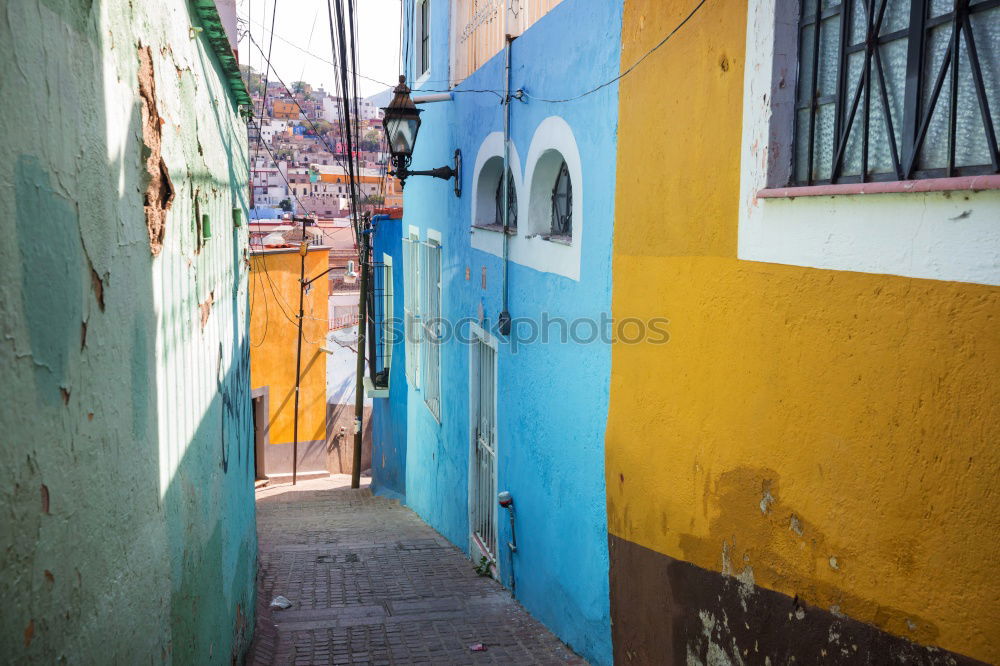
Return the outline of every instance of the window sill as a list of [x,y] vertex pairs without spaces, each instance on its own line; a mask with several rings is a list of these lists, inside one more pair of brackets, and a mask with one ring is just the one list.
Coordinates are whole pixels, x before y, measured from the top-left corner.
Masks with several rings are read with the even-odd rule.
[[757,198],[766,199],[848,195],[943,192],[996,190],[1000,189],[1000,175],[980,175],[946,178],[937,178],[918,180],[816,185],[812,186],[799,186],[779,188],[768,188],[758,191]]
[[509,227],[505,232],[503,226],[498,224],[475,224],[471,226],[475,230],[486,231],[498,233],[506,233],[509,236],[516,236],[517,232],[517,227]]
[[431,404],[426,400],[423,401],[428,411],[439,427],[442,423],[440,416],[440,406],[439,401],[437,406],[438,408],[438,413],[435,413],[435,411]]
[[375,387],[375,386],[370,377],[366,376],[363,378],[364,392],[366,397],[371,398],[389,398],[389,387]]
[[572,236],[562,235],[540,235],[540,238],[545,241],[567,246],[572,246]]

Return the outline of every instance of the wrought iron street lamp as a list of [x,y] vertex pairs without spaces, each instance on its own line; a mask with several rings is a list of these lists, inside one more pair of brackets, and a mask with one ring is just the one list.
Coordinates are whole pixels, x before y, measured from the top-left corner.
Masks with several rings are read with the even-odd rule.
[[394,90],[394,96],[389,105],[383,108],[384,116],[383,122],[394,171],[389,173],[399,179],[401,186],[405,187],[405,180],[412,176],[429,176],[446,180],[454,178],[454,190],[457,197],[461,197],[461,151],[456,149],[454,157],[454,166],[444,166],[429,170],[411,171],[409,167],[414,147],[421,123],[420,116],[422,110],[417,109],[410,95],[410,90],[406,84],[405,76],[400,75],[399,84]]

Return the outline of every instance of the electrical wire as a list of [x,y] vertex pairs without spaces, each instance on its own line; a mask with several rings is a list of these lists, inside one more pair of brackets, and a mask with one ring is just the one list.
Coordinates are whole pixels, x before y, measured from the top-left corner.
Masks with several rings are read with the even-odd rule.
[[[303,119],[309,123],[316,136],[331,155],[338,165],[346,170],[343,160],[341,160],[335,148],[327,141],[325,136],[320,133],[314,121],[303,113]],[[275,70],[269,59],[266,59],[266,65],[279,81],[289,96],[294,99],[294,95]],[[250,38],[251,42],[263,56],[263,51],[259,45],[251,36]]]
[[[270,157],[272,162],[277,172],[285,183],[286,188],[302,209],[309,215],[314,216],[315,214],[305,205],[294,191],[290,183],[285,175],[282,171],[275,156],[266,142],[262,144]],[[331,232],[319,228],[322,235],[331,238],[336,233],[348,227],[345,227]],[[355,242],[355,247],[358,245]]]
[[[302,116],[311,126],[316,136],[332,155],[334,159],[345,171],[345,176],[349,170],[344,163],[339,157],[334,147],[329,144],[324,135],[320,134],[316,125],[308,116]],[[291,193],[302,208],[309,212],[303,203],[295,193],[287,179],[281,172],[272,152],[272,161],[285,181],[286,187]],[[273,72],[276,77],[290,97],[295,98],[291,91],[278,74],[268,58],[266,62],[269,71]],[[263,51],[260,46],[251,36],[251,41],[263,57]],[[324,236],[332,237],[329,232],[321,230]],[[357,245],[357,241],[355,241],[355,248]]]
[[[270,276],[266,261],[263,256],[259,256],[269,288],[279,310],[289,323],[297,326],[297,322],[294,320],[294,316],[287,311],[294,311],[291,305],[286,302],[279,294],[275,287],[274,281]],[[253,346],[257,347],[261,345],[266,337],[269,313],[266,308],[265,315],[265,333],[260,343]],[[303,315],[303,319],[308,319],[326,322],[329,326],[329,319]],[[310,340],[303,331],[303,339],[310,344],[318,344],[314,341]],[[331,235],[343,229],[339,229],[333,232],[326,232],[321,230],[325,235]],[[257,243],[262,251],[265,247],[261,241]],[[265,307],[267,308],[267,299],[265,293]],[[255,244],[251,238],[251,245]],[[259,221],[259,217],[255,218]],[[259,268],[257,272],[259,274]]]
[[[265,293],[264,296],[265,314],[264,331],[259,343],[255,344],[251,341],[251,347],[256,348],[260,347],[266,340],[269,327],[269,309],[268,300]],[[255,293],[257,288],[261,288],[259,270],[255,270],[252,265],[256,255],[251,254],[251,273],[254,275],[255,287],[251,292],[251,294]],[[253,317],[253,296],[251,296],[251,322]]]
[[[272,10],[272,22],[271,39],[269,45],[269,54],[265,57],[263,51],[258,44],[258,49],[267,62],[268,66],[264,76],[264,84],[262,96],[261,111],[261,120],[256,125],[258,134],[254,157],[255,161],[258,154],[260,146],[264,145],[276,169],[286,183],[286,188],[291,190],[290,184],[282,172],[269,146],[262,141],[261,125],[266,107],[266,103],[268,88],[268,73],[273,69],[270,64],[270,52],[273,48],[274,24],[276,18],[277,0],[275,0]],[[262,255],[260,258],[269,287],[277,305],[283,316],[293,325],[298,326],[298,323],[291,318],[285,310],[286,303],[280,298],[275,288],[274,282],[269,274],[266,261]],[[266,296],[265,294],[265,329],[264,334],[260,342],[255,346],[251,340],[251,345],[258,348],[265,341],[269,325],[269,309]],[[303,337],[310,344],[316,344],[315,342],[308,340],[303,331]],[[292,193],[301,206],[303,204],[294,193],[294,190]],[[266,17],[266,1],[263,6]],[[251,41],[254,41],[248,30]],[[252,303],[250,316],[252,317]],[[259,279],[259,270],[256,277]],[[261,247],[263,250],[263,245],[261,242]]]
[[563,99],[548,99],[534,96],[522,91],[525,97],[538,101],[550,103],[568,103],[583,98],[613,84],[628,75],[652,54],[664,45],[706,4],[707,0],[700,0],[691,12],[659,42],[645,53],[629,67],[615,77],[581,94]]
[[[577,95],[564,98],[548,98],[534,95],[522,90],[524,97],[547,103],[568,103],[596,93],[629,75],[644,61],[663,46],[685,25],[698,13],[708,0],[700,0],[687,16],[653,47],[647,51],[630,66],[613,78]],[[503,102],[503,95],[501,91],[490,89],[433,89],[421,87],[418,92],[439,93],[486,93],[495,95]],[[410,36],[403,26],[407,24],[405,19],[413,18],[406,12],[401,28],[402,38],[400,47],[402,59],[408,62],[410,58],[411,42]],[[291,42],[280,35],[275,35],[272,28],[271,38],[275,37],[302,52],[325,63],[337,66],[335,62],[326,59]],[[351,74],[390,88],[395,85],[352,71]],[[442,80],[424,81],[424,85],[432,83],[450,84],[450,81]],[[266,31],[265,25],[257,24]]]
[[[311,27],[309,37],[306,43],[306,49],[310,48],[318,17],[319,9],[317,6],[313,19]],[[299,81],[303,81],[306,64],[303,61],[302,67],[300,71]]]
[[[257,145],[255,149],[254,159],[256,160],[262,140],[259,128],[263,121],[264,114],[266,110],[266,103],[268,91],[268,72],[265,72],[264,76],[262,97],[260,113],[260,121],[258,124],[258,130]],[[270,63],[270,55],[273,48],[274,30],[277,6],[277,0],[275,0],[272,9],[271,34],[267,58]],[[266,0],[264,1],[265,16],[266,14]]]
[[[289,323],[297,327],[298,323],[293,315],[288,314],[285,309],[286,307],[294,312],[292,306],[285,301],[279,294],[280,290],[276,290],[274,282],[270,276],[267,266],[266,255],[257,255],[264,272],[269,288],[279,310]],[[329,319],[303,315],[303,319],[307,319],[326,322],[329,326]],[[303,338],[307,343],[315,345],[317,342],[309,339],[303,330]],[[259,243],[261,250],[265,249],[263,245]],[[267,301],[265,293],[265,303]]]
[[[421,87],[418,92],[435,93],[487,93],[492,94],[502,99],[502,91],[491,89],[442,89]],[[306,55],[326,64],[338,67],[337,63],[301,47],[279,34],[274,35],[281,41]],[[397,83],[390,83],[362,74],[351,71],[351,73],[363,79],[391,89],[395,87]],[[424,86],[431,84],[440,85],[450,85],[450,80],[430,80],[422,82]],[[409,59],[409,48],[410,40],[405,40],[407,45],[405,58]],[[263,32],[267,32],[266,27],[255,21],[251,21],[261,27]],[[400,70],[404,69],[401,64]]]
[[[272,35],[289,46],[313,58],[330,65],[337,66],[337,64],[298,45],[279,34]],[[392,86],[378,79],[359,73],[356,75],[366,80],[388,87]],[[266,26],[255,20],[249,17],[248,21],[257,24],[265,32],[267,32]]]
[[[297,325],[292,315],[288,314],[285,307],[292,311],[292,307],[279,297],[275,289],[275,285],[273,280],[269,274],[266,261],[262,261],[262,265],[264,269],[265,276],[269,286],[269,288],[274,298],[279,310],[286,319],[294,325]],[[262,251],[266,248],[262,243],[257,243]]]
[[[345,130],[343,134],[346,140],[350,201],[350,210],[356,234],[360,242],[360,224],[355,166],[356,157],[354,149],[354,139],[357,131],[356,120],[357,98],[356,77],[352,71],[353,89],[348,80],[348,58],[346,21],[353,23],[353,17],[349,16],[345,20],[343,1],[328,0],[328,17],[334,57],[339,61],[338,71],[340,83],[342,110],[342,121]],[[334,6],[336,10],[336,30],[334,24]],[[352,12],[353,4],[348,3],[348,11]],[[353,39],[351,47],[353,53]]]
[[[292,188],[287,178],[280,168],[278,161],[273,153],[267,143],[262,143],[271,159],[271,160],[275,167],[275,169],[282,178],[285,183],[287,189],[306,213],[313,215],[312,211],[304,205]],[[259,134],[260,132],[260,124],[256,125]],[[252,120],[250,124],[254,124]]]

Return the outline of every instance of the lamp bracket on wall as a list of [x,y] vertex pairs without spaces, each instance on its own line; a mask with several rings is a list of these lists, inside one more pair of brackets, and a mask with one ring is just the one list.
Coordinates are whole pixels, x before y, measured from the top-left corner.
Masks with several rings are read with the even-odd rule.
[[405,188],[405,180],[412,176],[428,176],[445,180],[454,179],[454,190],[456,197],[461,197],[461,174],[462,158],[460,149],[455,149],[453,166],[444,166],[428,170],[409,170],[410,157],[393,156],[394,170],[390,174],[400,180],[401,187]]

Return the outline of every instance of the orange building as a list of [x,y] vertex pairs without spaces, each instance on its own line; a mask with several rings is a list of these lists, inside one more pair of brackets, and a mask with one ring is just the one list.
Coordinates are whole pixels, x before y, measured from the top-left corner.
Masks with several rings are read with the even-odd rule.
[[[298,248],[268,248],[255,250],[251,258],[251,339],[251,380],[258,476],[288,475],[292,472],[295,399],[298,300],[301,259]],[[327,473],[326,378],[327,355],[323,350],[328,329],[329,279],[318,279],[310,284],[303,298],[303,325],[298,436],[298,474]],[[305,259],[305,275],[307,280],[320,274],[329,267],[329,246],[309,246]]]
[[292,100],[274,100],[272,107],[272,118],[296,120],[301,117],[301,109],[296,101]]
[[[385,200],[381,205],[389,207],[402,207],[402,189],[398,180],[390,176],[384,175],[380,169],[364,168],[359,170],[356,178],[361,196],[383,195]],[[313,194],[348,197],[350,191],[348,185],[349,180],[342,167],[314,164],[310,166],[319,173],[319,179],[313,186]]]

